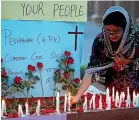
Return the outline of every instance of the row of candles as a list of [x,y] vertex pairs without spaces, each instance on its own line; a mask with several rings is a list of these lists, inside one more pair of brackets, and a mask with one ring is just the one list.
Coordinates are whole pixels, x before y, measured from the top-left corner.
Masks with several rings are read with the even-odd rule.
[[[115,94],[115,90],[113,86],[112,92],[112,96],[111,98],[109,90],[107,87],[106,94],[106,100],[107,108],[105,109],[110,110],[111,110],[111,101],[115,101],[115,106],[119,108],[121,108],[121,103],[124,102],[125,96],[124,92],[122,92],[121,91],[120,96],[118,91],[116,91],[116,96]],[[71,97],[70,92],[67,96],[67,94],[65,94],[64,103],[64,112],[70,112],[71,101]],[[22,109],[22,107],[19,103],[18,110],[18,115],[22,117],[31,115],[29,113],[28,105],[29,104],[25,103],[26,113],[24,116]],[[133,103],[134,107],[139,107],[139,94],[136,94],[134,90],[133,95]],[[60,97],[59,92],[57,92],[56,99],[56,113],[59,114],[60,114]],[[92,109],[92,105],[93,103],[93,108],[95,111],[96,107],[95,99],[96,95],[94,94],[93,93],[91,100],[90,98],[89,107],[90,111]],[[130,108],[131,100],[131,98],[129,92],[129,87],[127,87],[127,95],[126,104],[126,108]],[[6,113],[6,105],[4,100],[2,100],[2,112],[1,110],[2,114],[2,117],[4,117],[4,113]],[[87,98],[85,95],[85,100],[83,104],[83,108],[84,112],[87,112],[88,111],[87,104]],[[36,115],[40,115],[40,100],[38,100],[38,104],[36,108]],[[103,110],[102,109],[102,97],[100,94],[99,105],[99,109]]]
[[[26,111],[25,115],[23,114],[22,105],[19,104],[18,107],[18,115],[21,117],[29,116],[30,115],[28,105],[28,103],[25,103],[25,111]],[[70,92],[68,96],[66,94],[65,97],[64,108],[64,112],[66,112],[67,110],[67,103],[69,107],[68,106],[68,110],[69,112],[70,110],[70,105],[71,107],[70,103],[71,104],[70,100],[71,102],[71,97]],[[56,113],[59,114],[60,114],[60,97],[59,92],[57,92],[56,101]],[[1,112],[1,116],[4,118],[5,117],[4,114],[7,114],[6,109],[6,105],[5,100],[2,100],[2,107],[0,108],[2,108]],[[36,109],[36,115],[39,116],[40,114],[40,104],[41,106],[40,101],[39,99],[38,102]],[[67,102],[68,99],[68,104]]]

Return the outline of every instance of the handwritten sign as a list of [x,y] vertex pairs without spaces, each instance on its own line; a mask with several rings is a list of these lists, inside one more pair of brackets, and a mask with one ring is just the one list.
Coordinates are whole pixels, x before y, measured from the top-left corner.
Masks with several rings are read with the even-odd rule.
[[2,1],[2,19],[23,20],[42,20],[59,21],[72,21],[83,22],[87,21],[87,0],[84,1],[72,1],[74,2],[68,1]]
[[[77,49],[75,52],[74,48],[75,44],[75,40],[74,35],[70,35],[69,36],[68,31],[74,31],[76,27],[77,26],[78,26],[78,30],[83,32],[84,28],[84,23],[80,23],[58,22],[34,21],[23,21],[13,20],[15,21],[7,20],[2,20],[2,29],[1,33],[2,37],[2,56],[4,65],[9,75],[13,78],[16,76],[21,76],[19,77],[25,78],[25,72],[27,72],[27,66],[30,64],[35,66],[37,62],[41,62],[45,65],[42,71],[43,81],[44,95],[47,96],[52,96],[53,94],[53,75],[54,71],[58,68],[58,64],[55,60],[61,58],[65,50],[69,51],[71,52],[75,62],[73,66],[75,69],[75,77],[80,77],[80,68],[81,54],[83,35],[78,35]],[[41,97],[42,93],[41,89],[39,92],[39,90],[41,86],[40,81],[31,92],[31,94],[35,97]],[[11,79],[9,85],[13,82]],[[40,74],[36,73],[35,74],[39,76],[39,75]]]

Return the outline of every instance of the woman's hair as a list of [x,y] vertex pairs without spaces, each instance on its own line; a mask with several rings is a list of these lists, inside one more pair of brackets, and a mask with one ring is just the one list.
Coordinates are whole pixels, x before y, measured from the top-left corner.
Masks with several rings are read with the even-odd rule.
[[103,21],[103,24],[106,25],[113,25],[118,26],[124,28],[125,28],[126,24],[126,18],[125,17],[121,12],[117,11],[115,12],[113,12],[107,15]]

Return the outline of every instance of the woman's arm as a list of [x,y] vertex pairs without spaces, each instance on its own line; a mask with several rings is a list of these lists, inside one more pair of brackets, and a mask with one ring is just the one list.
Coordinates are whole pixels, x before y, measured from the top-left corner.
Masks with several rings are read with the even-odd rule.
[[92,82],[92,75],[90,74],[85,73],[81,84],[79,89],[76,95],[77,99],[81,99],[80,98],[85,92],[91,84]]

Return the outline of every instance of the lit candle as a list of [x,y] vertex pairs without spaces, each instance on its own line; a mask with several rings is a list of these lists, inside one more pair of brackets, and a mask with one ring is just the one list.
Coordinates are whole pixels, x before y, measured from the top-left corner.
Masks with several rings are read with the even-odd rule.
[[99,105],[99,109],[102,109],[102,96],[100,94]]
[[126,104],[126,108],[130,108],[130,102],[131,102],[130,98],[129,87],[127,87],[127,97]]
[[20,117],[24,117],[23,110],[22,111],[22,107],[19,103],[18,108],[18,114]]
[[123,98],[123,92],[121,92],[120,96],[119,105],[119,109],[121,106],[121,105]]
[[89,108],[92,109],[93,97],[92,95],[90,102],[89,103]]
[[84,113],[85,112],[87,112],[87,97],[85,95],[85,100],[83,106]]
[[111,110],[111,97],[109,97],[108,100],[107,108],[105,109],[110,110]]
[[124,102],[125,97],[125,93],[123,92],[122,102]]
[[60,113],[59,106],[60,102],[59,104],[59,91],[57,92],[56,101],[56,113],[59,114]]
[[71,97],[70,93],[69,92],[68,99],[68,112],[70,112],[70,108],[71,104],[70,105]]
[[133,104],[136,108],[136,95],[134,90],[133,93]]
[[66,111],[67,105],[66,107],[67,103],[67,95],[65,93],[64,105],[64,112],[66,112]]
[[28,103],[25,103],[26,115],[27,117],[29,114]]
[[118,107],[119,99],[119,94],[117,90],[116,92],[116,98],[115,103],[115,107]]
[[95,96],[97,95],[93,94],[93,109],[96,109],[95,102]]
[[109,89],[107,87],[106,92],[106,103],[108,103],[109,95]]
[[6,107],[5,100],[2,100],[2,106],[1,115],[3,118],[5,112],[6,115],[7,114],[6,109]]
[[112,101],[115,101],[115,90],[113,86],[112,91]]
[[38,100],[38,103],[36,109],[36,115],[39,116],[40,114],[40,100]]

